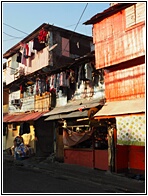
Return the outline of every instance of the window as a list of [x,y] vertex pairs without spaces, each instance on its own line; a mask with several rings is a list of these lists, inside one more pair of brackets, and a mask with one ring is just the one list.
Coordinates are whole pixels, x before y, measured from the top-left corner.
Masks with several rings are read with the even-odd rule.
[[131,26],[136,24],[145,20],[145,3],[138,3],[134,4],[134,5],[127,8],[126,8],[125,12],[126,20],[126,28],[131,27]]
[[62,55],[65,56],[69,57],[70,53],[69,55],[69,39],[63,38],[62,36]]

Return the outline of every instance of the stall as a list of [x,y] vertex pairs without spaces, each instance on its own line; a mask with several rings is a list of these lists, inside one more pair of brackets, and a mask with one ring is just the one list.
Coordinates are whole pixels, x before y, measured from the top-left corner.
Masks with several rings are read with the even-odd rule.
[[57,126],[56,131],[56,158],[62,160],[66,163],[71,164],[75,164],[87,167],[93,168],[97,168],[101,170],[108,170],[108,164],[109,160],[108,153],[108,141],[110,141],[108,134],[108,129],[109,127],[108,122],[95,120],[93,118],[94,114],[101,109],[104,103],[104,100],[95,99],[93,100],[80,100],[73,102],[71,102],[66,105],[61,107],[57,107],[47,114],[45,114],[50,116],[44,120],[47,121],[52,121],[56,122]]
[[64,162],[70,164],[75,164],[87,167],[100,169],[101,170],[108,170],[108,125],[106,124],[102,124],[99,122],[94,124],[89,121],[84,121],[76,125],[73,125],[69,126],[69,122],[67,120],[67,124],[66,128],[64,125],[63,129],[63,133],[64,153]]

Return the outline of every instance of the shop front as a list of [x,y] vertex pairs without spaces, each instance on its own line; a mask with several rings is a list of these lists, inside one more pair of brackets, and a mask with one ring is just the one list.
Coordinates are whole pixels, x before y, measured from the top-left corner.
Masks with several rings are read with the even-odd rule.
[[[111,169],[114,170],[114,165],[115,160],[112,158],[115,157],[110,155],[116,152],[114,150],[115,143],[115,139],[114,141],[113,136],[112,129],[114,132],[115,123],[114,119],[110,119],[110,121],[104,120],[105,119],[98,121],[91,119],[90,118],[88,122],[85,121],[86,125],[81,125],[79,124],[71,126],[67,126],[67,129],[64,129],[63,133],[64,153],[64,160],[66,163],[73,164],[77,164],[79,165],[102,170],[107,170]],[[74,128],[72,127],[76,127],[76,131],[70,131]],[[80,126],[84,126],[83,128]],[[76,120],[79,121],[79,119]],[[68,125],[68,120],[67,123]],[[85,127],[88,126],[87,128]]]
[[101,110],[97,112],[94,116],[95,119],[99,121],[103,119],[110,121],[111,119],[115,119],[115,125],[113,137],[114,141],[114,152],[113,154],[111,150],[111,160],[114,160],[114,171],[117,172],[129,172],[139,174],[144,174],[145,172],[145,98],[141,98],[137,99],[121,101],[118,101],[108,102],[103,106]]
[[[87,161],[88,162],[90,158],[90,154],[93,154],[92,147],[92,130],[90,133],[90,128],[88,114],[88,110],[92,107],[96,109],[98,112],[98,109],[102,107],[102,100],[95,99],[90,101],[83,100],[79,100],[71,102],[66,105],[61,107],[57,107],[47,114],[43,115],[49,117],[44,120],[47,121],[51,121],[55,122],[56,131],[55,135],[56,141],[56,149],[55,151],[56,155],[56,159],[60,161],[69,162],[69,160],[71,160],[70,162],[74,164],[79,162],[82,164],[80,165],[85,165],[93,167],[93,158],[91,162],[91,163],[86,163],[86,162],[83,158],[83,164],[81,160],[82,159],[72,160],[74,156],[70,157],[72,148],[74,150],[72,151],[78,155],[74,157],[82,157],[84,153],[88,156]],[[82,156],[79,156],[80,150]],[[85,146],[85,152],[84,152],[84,148],[83,143]],[[70,136],[69,133],[73,133]],[[85,140],[90,140],[86,142]],[[66,124],[66,126],[63,125]]]
[[94,126],[93,127],[92,123],[90,127],[90,120],[87,124],[83,125],[77,124],[78,125],[69,126],[65,129],[64,127],[63,133],[64,153],[64,162],[70,164],[75,164],[87,167],[93,168],[97,168],[103,170],[108,170],[108,149],[107,126],[100,126],[99,123]]
[[[109,159],[108,152],[110,147],[114,149],[113,145],[114,145],[112,138],[109,134],[110,129],[115,125],[115,119],[108,121],[103,119],[99,121],[93,119],[93,115],[98,111],[99,111],[98,106],[100,106],[97,100],[97,104],[93,104],[89,102],[89,107],[84,108],[82,103],[79,107],[73,105],[73,108],[83,108],[81,110],[70,111],[70,107],[63,107],[59,108],[61,113],[58,113],[58,109],[55,108],[49,117],[44,120],[47,121],[55,121],[58,125],[58,133],[61,135],[62,132],[62,145],[61,143],[61,139],[59,145],[57,142],[57,146],[60,146],[60,151],[63,156],[63,162],[70,164],[75,164],[91,168],[96,168],[102,170],[109,170]],[[62,147],[62,152],[61,150]],[[114,162],[113,165],[114,167]]]

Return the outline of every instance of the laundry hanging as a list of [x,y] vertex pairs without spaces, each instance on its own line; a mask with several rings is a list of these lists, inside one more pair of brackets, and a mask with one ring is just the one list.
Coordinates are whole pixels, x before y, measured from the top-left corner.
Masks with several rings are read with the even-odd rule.
[[46,30],[45,31],[43,27],[39,32],[38,39],[39,43],[46,43],[47,42],[46,37],[48,33]]
[[35,39],[34,37],[33,44],[33,49],[39,51],[43,49],[45,47],[45,43],[40,43],[37,37]]

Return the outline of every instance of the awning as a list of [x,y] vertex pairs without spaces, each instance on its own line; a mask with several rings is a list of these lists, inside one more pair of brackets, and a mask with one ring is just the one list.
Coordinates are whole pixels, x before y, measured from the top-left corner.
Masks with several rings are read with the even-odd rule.
[[43,114],[47,113],[45,112],[36,112],[34,113],[30,113],[27,115],[21,118],[20,121],[24,121],[35,120],[39,119],[42,115],[43,117]]
[[88,110],[84,110],[86,111],[77,111],[66,114],[62,114],[52,115],[45,119],[45,121],[53,120],[62,119],[74,118],[81,117],[87,117],[88,115]]
[[4,123],[9,121],[10,120],[14,117],[14,115],[6,114],[4,115],[3,116],[3,121]]
[[36,112],[26,113],[12,114],[7,114],[3,116],[3,122],[8,122],[6,123],[15,122],[21,122],[33,120],[36,120],[42,116],[43,116],[43,114],[47,113],[47,111],[45,112]]
[[94,99],[87,101],[89,100],[83,100],[73,101],[69,103],[68,103],[64,106],[54,108],[53,110],[43,115],[44,116],[49,116],[63,113],[67,113],[80,110],[87,109],[98,106],[99,105],[103,105],[104,101],[104,99],[101,99],[97,98],[99,99]]
[[145,98],[136,98],[138,99],[128,100],[118,101],[106,102],[104,106],[103,106],[101,110],[100,110],[94,115],[95,119],[106,118],[110,118],[116,116],[129,114],[133,114],[138,113],[145,112]]
[[96,107],[100,105],[103,105],[104,101],[104,99],[94,99],[90,100],[80,100],[71,102],[64,106],[54,108],[53,110],[43,115],[44,116],[48,116],[46,115],[50,116],[44,120],[46,121],[51,120],[63,119],[83,117],[87,117],[88,115],[88,109]]
[[10,120],[6,122],[19,122],[21,118],[22,118],[26,115],[28,115],[24,113],[22,114],[13,115],[11,119],[8,119]]

